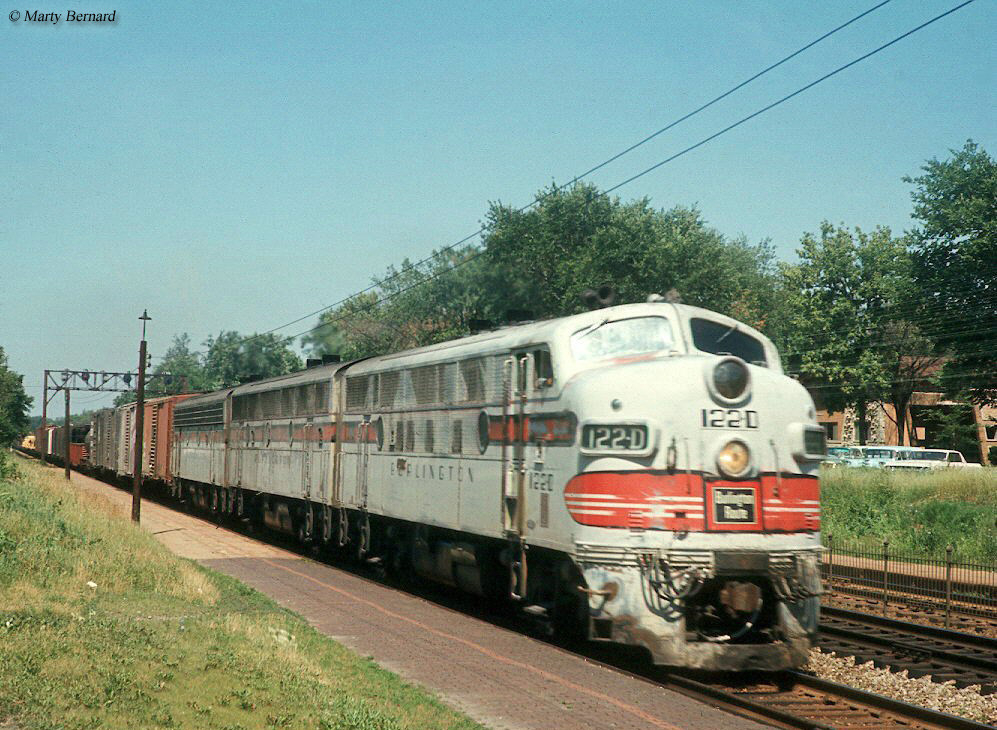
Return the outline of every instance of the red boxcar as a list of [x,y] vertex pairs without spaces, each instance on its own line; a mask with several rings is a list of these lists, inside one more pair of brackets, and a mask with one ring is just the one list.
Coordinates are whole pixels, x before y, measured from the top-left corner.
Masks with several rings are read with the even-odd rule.
[[170,460],[173,418],[175,404],[197,394],[185,394],[151,399],[145,403],[142,471],[146,478],[168,483],[171,479]]

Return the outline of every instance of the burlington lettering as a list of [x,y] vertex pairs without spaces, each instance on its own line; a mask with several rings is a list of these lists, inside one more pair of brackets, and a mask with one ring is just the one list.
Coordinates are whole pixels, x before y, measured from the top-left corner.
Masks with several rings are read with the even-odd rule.
[[392,475],[461,483],[465,481],[473,483],[473,474],[470,467],[445,464],[420,463],[416,461],[400,467],[393,461],[389,470]]

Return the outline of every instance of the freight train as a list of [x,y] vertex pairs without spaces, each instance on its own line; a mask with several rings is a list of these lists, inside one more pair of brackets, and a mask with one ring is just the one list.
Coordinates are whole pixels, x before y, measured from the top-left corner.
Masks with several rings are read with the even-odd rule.
[[[547,321],[521,323],[418,349],[349,362],[326,362],[300,372],[200,395],[157,399],[146,404],[143,472],[177,499],[222,519],[241,519],[296,536],[301,542],[516,606],[554,633],[644,647],[657,664],[711,670],[773,670],[803,665],[816,636],[819,598],[820,514],[818,468],[827,451],[812,399],[798,382],[783,373],[778,351],[764,335],[736,320],[700,308],[659,301],[610,307]],[[97,413],[87,437],[87,467],[113,475],[131,474],[135,405]]]

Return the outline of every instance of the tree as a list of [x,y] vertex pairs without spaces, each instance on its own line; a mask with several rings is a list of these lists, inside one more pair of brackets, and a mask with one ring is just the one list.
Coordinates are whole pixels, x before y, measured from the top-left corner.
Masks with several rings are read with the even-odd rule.
[[[870,234],[823,223],[819,238],[806,233],[797,252],[801,262],[783,267],[784,290],[788,298],[788,357],[792,367],[817,391],[824,406],[837,412],[853,405],[864,425],[866,404],[874,400],[892,403],[901,443],[912,393],[938,363],[931,343],[910,320],[911,299],[914,286],[906,240],[893,237],[888,228],[878,228]],[[860,427],[860,440],[864,443],[865,432]]]
[[203,343],[207,351],[203,358],[204,384],[206,389],[218,389],[277,376],[302,369],[303,364],[299,356],[290,349],[291,338],[282,337],[273,333],[257,334],[245,337],[234,331],[221,331],[217,337],[210,337]]
[[159,376],[169,374],[169,378],[157,377],[150,380],[148,391],[154,396],[206,391],[210,389],[209,379],[200,355],[190,350],[190,336],[186,333],[174,336],[172,343],[154,369],[153,374]]
[[943,376],[946,389],[950,394],[964,390],[978,403],[997,402],[997,329],[994,325],[997,320],[997,162],[970,139],[961,150],[951,150],[951,157],[943,162],[933,158],[922,167],[923,175],[903,180],[915,185],[912,195],[915,216],[921,226],[913,231],[914,272],[923,299],[918,320],[925,333],[934,338],[952,356],[945,364]]
[[754,247],[741,240],[729,241],[707,226],[695,209],[654,210],[646,199],[624,203],[590,185],[577,185],[565,189],[553,188],[538,192],[539,203],[529,211],[521,211],[493,202],[486,216],[483,245],[436,251],[422,266],[405,261],[398,270],[391,266],[376,287],[321,315],[316,328],[302,338],[302,346],[314,355],[334,353],[353,358],[425,345],[465,335],[473,318],[502,324],[510,310],[528,311],[537,319],[568,315],[583,309],[582,292],[608,283],[618,288],[620,303],[644,301],[649,294],[678,289],[684,301],[728,313],[757,326],[769,327],[778,297],[772,251],[765,243]]
[[618,289],[620,303],[644,301],[648,295],[677,289],[683,302],[738,316],[749,324],[765,326],[772,307],[776,281],[772,249],[765,243],[750,246],[744,239],[729,240],[707,225],[696,208],[676,207],[669,210],[655,210],[646,198],[624,203],[587,184],[578,184],[568,188],[552,188],[538,192],[539,204],[525,212],[494,203],[487,214],[485,245],[490,262],[516,275],[523,282],[506,293],[521,298],[514,306],[532,309],[541,317],[564,316],[582,310],[582,292],[608,283]]
[[27,412],[34,400],[26,395],[23,385],[23,376],[14,372],[8,367],[6,354],[0,346],[0,448],[13,444],[26,434],[28,430],[28,417]]
[[[983,455],[976,422],[972,407],[964,405],[940,405],[925,410],[923,420],[926,433],[927,447],[960,451],[968,461],[980,462]],[[969,401],[969,394],[957,394],[955,399],[965,403]]]
[[[146,398],[183,393],[210,391],[285,374],[302,369],[303,364],[299,356],[288,347],[292,340],[270,333],[245,337],[234,331],[221,331],[217,337],[209,337],[203,344],[206,353],[191,352],[190,347],[190,336],[186,333],[174,336],[173,342],[153,372],[159,374],[169,373],[170,377],[149,378]],[[115,406],[135,402],[137,395],[133,390],[119,395],[114,401]]]

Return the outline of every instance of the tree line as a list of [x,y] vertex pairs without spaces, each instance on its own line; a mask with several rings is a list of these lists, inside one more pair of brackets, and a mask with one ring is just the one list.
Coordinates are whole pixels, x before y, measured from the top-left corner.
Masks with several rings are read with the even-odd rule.
[[[481,243],[437,250],[423,262],[390,267],[368,290],[323,313],[298,344],[308,357],[336,354],[347,360],[435,343],[467,334],[476,319],[502,324],[510,311],[540,319],[582,312],[584,291],[608,283],[616,288],[619,303],[645,301],[649,295],[677,291],[681,301],[727,314],[761,330],[778,344],[788,371],[802,379],[830,411],[856,407],[862,420],[865,403],[879,401],[893,404],[901,437],[912,394],[929,378],[948,394],[984,403],[997,400],[997,162],[972,140],[943,160],[933,159],[923,165],[920,175],[904,178],[910,185],[916,227],[899,235],[882,226],[869,230],[826,222],[801,237],[795,262],[778,261],[769,243],[727,237],[709,226],[697,208],[654,209],[647,197],[626,202],[585,183],[539,190],[536,204],[525,210],[493,201],[486,210]],[[270,333],[248,335],[223,330],[194,351],[188,334],[178,334],[152,371],[163,376],[150,381],[149,396],[207,391],[295,371],[304,366],[293,339]],[[0,359],[0,436],[11,406],[5,406],[3,364]],[[118,402],[129,402],[135,394],[123,394]],[[28,408],[21,399],[11,407]]]

